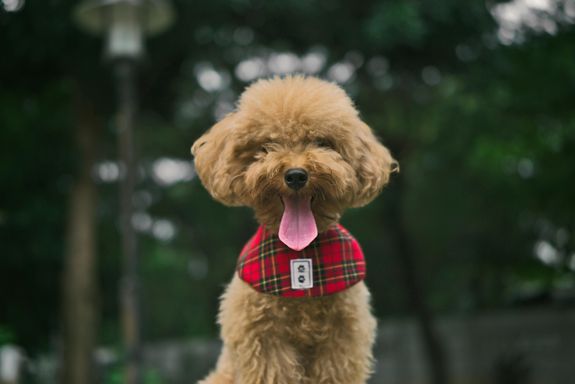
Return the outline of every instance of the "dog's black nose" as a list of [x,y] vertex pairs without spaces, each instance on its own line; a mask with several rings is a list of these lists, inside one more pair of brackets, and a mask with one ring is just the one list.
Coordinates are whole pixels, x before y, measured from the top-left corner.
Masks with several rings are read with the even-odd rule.
[[304,169],[300,168],[293,168],[287,170],[284,176],[284,180],[288,187],[297,191],[303,187],[306,183],[308,179],[308,174]]

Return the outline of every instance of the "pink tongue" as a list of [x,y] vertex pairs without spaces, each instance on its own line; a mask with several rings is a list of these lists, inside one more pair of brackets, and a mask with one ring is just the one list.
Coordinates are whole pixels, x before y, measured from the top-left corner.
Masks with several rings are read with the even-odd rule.
[[301,250],[308,246],[318,235],[317,228],[313,214],[310,207],[310,202],[311,198],[303,198],[295,196],[291,197],[283,197],[284,211],[280,224],[279,233],[279,237],[282,242],[290,248],[297,251]]

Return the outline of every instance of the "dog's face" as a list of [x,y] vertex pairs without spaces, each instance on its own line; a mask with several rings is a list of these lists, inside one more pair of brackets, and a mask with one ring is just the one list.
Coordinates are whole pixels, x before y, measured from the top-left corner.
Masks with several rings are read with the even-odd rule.
[[282,240],[293,249],[303,248],[320,232],[338,220],[345,208],[365,205],[377,195],[397,166],[387,149],[377,141],[369,127],[361,121],[350,99],[338,86],[313,78],[292,77],[283,79],[262,80],[249,87],[241,97],[237,109],[215,125],[192,145],[196,169],[201,181],[214,198],[227,205],[245,205],[253,208],[259,222],[272,231],[278,231]]

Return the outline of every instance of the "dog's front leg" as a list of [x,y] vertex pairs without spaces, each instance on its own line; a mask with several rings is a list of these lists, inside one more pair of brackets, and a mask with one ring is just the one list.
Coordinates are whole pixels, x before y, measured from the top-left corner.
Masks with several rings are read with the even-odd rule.
[[284,344],[265,335],[257,336],[246,334],[246,338],[240,343],[234,346],[232,352],[235,371],[235,384],[298,384],[302,383],[303,369],[297,358],[296,352],[292,346]]
[[373,360],[372,349],[376,334],[377,323],[370,311],[368,291],[363,283],[359,283],[340,296],[342,300],[334,304],[336,308],[337,330],[323,342],[315,347],[312,361],[306,372],[308,377],[304,384],[365,384],[372,371]]
[[302,384],[303,369],[294,348],[286,338],[286,332],[282,325],[285,321],[280,321],[278,312],[274,309],[276,298],[258,293],[242,281],[236,275],[228,287],[222,298],[219,319],[221,327],[221,335],[233,370],[234,384]]

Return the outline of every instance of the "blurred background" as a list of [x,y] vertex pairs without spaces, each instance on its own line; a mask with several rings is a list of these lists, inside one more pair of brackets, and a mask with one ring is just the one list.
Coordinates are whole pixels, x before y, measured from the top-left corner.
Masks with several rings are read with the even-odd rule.
[[[149,8],[136,22],[152,23],[155,14],[165,18],[143,27],[145,52],[115,55],[105,48],[105,21],[82,21],[81,2],[69,0],[1,0],[0,11],[0,384],[193,383],[210,370],[220,349],[215,322],[219,296],[232,275],[239,250],[257,226],[249,209],[224,207],[213,201],[195,178],[189,145],[217,120],[230,111],[244,87],[258,78],[295,73],[314,75],[339,83],[354,99],[364,118],[400,162],[401,169],[381,196],[369,206],[347,212],[342,221],[359,240],[366,254],[374,311],[380,322],[375,373],[370,383],[393,384],[571,383],[575,374],[575,4],[570,0],[463,1],[459,0],[251,0],[171,1],[171,9],[133,2],[124,6]],[[123,140],[131,123],[136,157],[130,177],[129,141]],[[137,237],[137,246],[125,245],[126,237]]]

